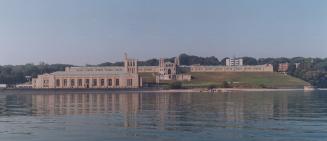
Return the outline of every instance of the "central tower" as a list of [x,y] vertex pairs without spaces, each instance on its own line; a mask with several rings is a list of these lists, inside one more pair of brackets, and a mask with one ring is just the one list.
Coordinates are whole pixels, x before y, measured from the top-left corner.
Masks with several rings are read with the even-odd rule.
[[127,53],[125,53],[124,56],[124,64],[125,72],[130,73],[136,74],[138,73],[138,69],[137,60],[135,59],[129,59]]

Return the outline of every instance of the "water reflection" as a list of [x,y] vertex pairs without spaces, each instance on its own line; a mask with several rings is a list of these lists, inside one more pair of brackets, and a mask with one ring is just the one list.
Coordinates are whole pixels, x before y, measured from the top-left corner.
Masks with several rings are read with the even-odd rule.
[[267,94],[246,94],[242,93],[224,94],[201,94],[169,93],[165,94],[145,93],[69,93],[61,94],[57,93],[53,94],[12,95],[4,96],[0,99],[0,109],[1,115],[32,115],[36,116],[41,115],[76,115],[121,113],[124,117],[126,127],[131,126],[136,127],[135,122],[133,122],[138,114],[144,115],[147,112],[152,114],[151,116],[156,117],[158,122],[161,126],[165,126],[165,120],[185,120],[200,120],[214,117],[215,120],[224,121],[230,121],[241,122],[248,119],[266,119],[276,117],[284,117],[288,115],[288,95],[279,94],[275,95]]
[[[75,135],[71,140],[77,140],[77,137],[82,137],[87,133],[88,137],[108,139],[108,137],[122,138],[133,139],[137,136],[142,140],[152,140],[156,139],[169,140],[202,140],[205,138],[211,140],[223,139],[224,140],[253,140],[254,136],[257,140],[296,140],[303,139],[312,140],[316,138],[322,138],[326,137],[327,129],[327,96],[323,93],[277,92],[235,93],[218,94],[198,93],[137,93],[107,92],[95,93],[73,92],[69,93],[65,92],[41,93],[36,92],[33,94],[16,94],[0,95],[0,135],[5,135],[9,137],[5,139],[14,137],[18,134],[27,132],[27,135],[39,134],[43,136],[40,140],[48,139],[51,136],[55,136],[59,134],[64,134],[67,136]],[[22,134],[21,139],[24,139],[26,134]],[[85,138],[78,138],[78,140],[88,140]]]
[[102,113],[120,112],[127,113],[136,113],[139,111],[141,94],[54,94],[52,95],[32,95],[32,109],[35,110],[33,113],[38,115],[42,114],[53,115],[69,115],[79,114]]

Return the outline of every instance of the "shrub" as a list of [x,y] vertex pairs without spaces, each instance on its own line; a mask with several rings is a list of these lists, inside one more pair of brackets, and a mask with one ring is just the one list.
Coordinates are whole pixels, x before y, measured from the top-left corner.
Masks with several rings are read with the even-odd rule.
[[224,81],[222,85],[222,88],[232,88],[232,86],[228,81]]
[[180,82],[174,82],[170,84],[169,83],[169,88],[172,89],[182,89],[182,83]]
[[217,85],[212,84],[207,87],[208,89],[212,89],[217,88]]

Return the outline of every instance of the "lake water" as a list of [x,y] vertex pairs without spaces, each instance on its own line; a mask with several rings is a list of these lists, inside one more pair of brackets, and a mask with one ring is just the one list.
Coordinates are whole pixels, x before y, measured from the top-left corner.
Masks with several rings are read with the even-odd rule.
[[123,141],[127,140],[148,141],[158,140],[163,141],[215,141],[219,140],[236,141],[327,141],[327,91],[303,92],[247,92],[219,93],[212,94],[206,93],[143,93],[137,92],[133,93],[115,92],[53,92],[29,92],[30,94],[17,93],[11,94],[0,93],[0,141],[102,141],[106,140]]

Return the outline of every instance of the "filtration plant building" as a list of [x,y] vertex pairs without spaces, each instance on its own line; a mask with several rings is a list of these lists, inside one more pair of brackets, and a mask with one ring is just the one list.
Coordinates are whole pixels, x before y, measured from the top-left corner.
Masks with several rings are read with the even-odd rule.
[[142,78],[138,75],[138,71],[137,60],[133,59],[128,59],[126,54],[125,56],[124,63],[124,67],[68,67],[63,71],[54,72],[54,73],[40,75],[36,78],[32,80],[32,87],[40,89],[45,88],[63,89],[76,88],[82,88],[80,89],[87,88],[137,88],[142,87]]

